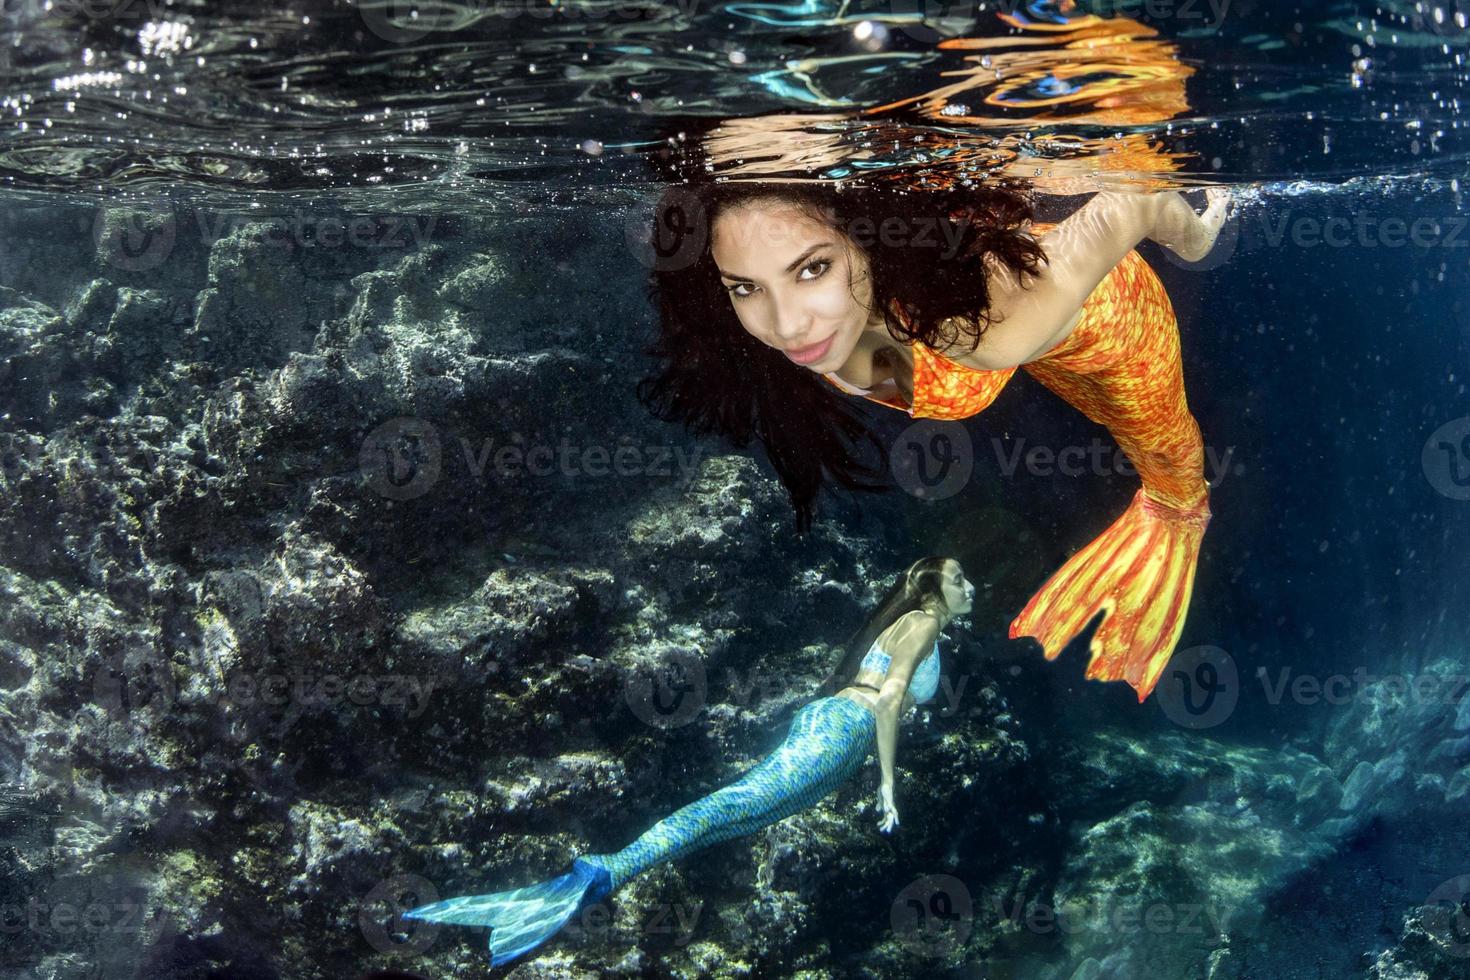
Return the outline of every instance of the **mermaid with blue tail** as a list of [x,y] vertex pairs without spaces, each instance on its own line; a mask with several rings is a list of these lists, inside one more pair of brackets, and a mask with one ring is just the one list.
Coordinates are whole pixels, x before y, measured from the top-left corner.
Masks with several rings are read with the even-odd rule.
[[909,704],[932,701],[939,683],[938,634],[952,617],[970,612],[975,589],[955,560],[928,556],[909,567],[854,638],[842,663],[827,678],[818,697],[798,710],[786,738],[774,752],[730,784],[662,819],[632,843],[616,853],[578,857],[566,875],[515,890],[447,899],[404,913],[407,919],[489,928],[492,964],[498,966],[518,958],[551,938],[582,908],[597,903],[626,882],[654,866],[711,845],[748,834],[811,807],[855,775],[876,744],[880,761],[879,832],[889,833],[900,823],[894,800],[894,759],[899,716]]

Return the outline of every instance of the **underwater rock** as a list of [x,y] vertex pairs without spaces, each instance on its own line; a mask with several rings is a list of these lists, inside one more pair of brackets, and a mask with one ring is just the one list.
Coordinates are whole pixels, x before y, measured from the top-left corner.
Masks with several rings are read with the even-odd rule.
[[1402,933],[1397,943],[1374,958],[1364,975],[1371,980],[1458,980],[1470,974],[1470,941],[1464,924],[1467,913],[1463,906],[1443,904],[1412,909],[1404,915]]
[[338,808],[310,801],[302,801],[289,809],[289,838],[292,843],[291,860],[300,873],[287,884],[288,888],[309,897],[325,886],[345,894],[366,893],[374,883],[370,870],[372,857],[400,844],[396,836],[386,837],[383,830]]
[[146,964],[171,919],[167,910],[176,906],[166,882],[138,851],[183,828],[198,831],[171,770],[182,759],[167,733],[175,714],[168,657],[158,655],[145,625],[92,592],[66,590],[55,582],[38,583],[12,570],[0,570],[4,636],[13,660],[28,667],[30,673],[0,696],[0,733],[5,785],[0,787],[0,877],[5,878],[6,922],[21,922],[20,930],[6,929],[7,938],[16,940],[16,962],[33,964],[37,977],[149,976]]
[[432,652],[434,656],[472,668],[517,669],[544,656],[553,645],[583,640],[591,621],[617,611],[620,604],[614,576],[606,570],[563,566],[549,569],[507,567],[494,570],[476,591],[462,600],[447,605],[417,610],[407,616],[399,628],[399,636]]
[[479,314],[498,314],[505,299],[505,288],[508,275],[501,261],[496,256],[489,254],[476,254],[469,257],[469,261],[456,271],[448,275],[437,291],[437,296],[447,302]]
[[[16,455],[34,455],[47,433],[85,413],[103,414],[116,409],[112,385],[124,376],[118,358],[119,339],[108,332],[119,291],[102,280],[93,283],[108,287],[89,292],[104,310],[95,328],[74,321],[41,302],[10,288],[0,287],[0,387],[6,394],[6,417],[0,425],[0,454],[4,454],[7,469],[14,469]],[[169,335],[168,320],[175,319],[176,311],[161,294],[147,294],[165,304],[165,323],[142,334]],[[131,293],[125,317],[139,317],[147,303],[137,290]],[[120,347],[128,347],[124,338]]]
[[75,370],[80,359],[72,343],[65,321],[57,311],[10,288],[0,286],[0,388],[7,392],[3,424],[0,428],[0,451],[11,457],[9,465],[15,466],[17,431],[44,431],[75,411],[76,386],[63,383]]
[[107,346],[94,345],[95,369],[123,384],[167,367],[183,356],[182,337],[190,323],[191,305],[166,292],[119,286],[115,293],[115,305],[109,320],[103,329]]
[[1069,980],[1073,976],[1191,976],[1210,966],[1210,976],[1235,979],[1226,950],[1233,944],[1250,945],[1271,896],[1305,869],[1333,854],[1345,830],[1333,821],[1339,788],[1330,770],[1312,755],[1289,748],[1270,750],[1175,733],[1150,734],[1147,741],[1101,729],[1062,749],[1048,793],[1073,839],[1049,895],[1000,906],[1013,926],[1007,960],[1020,976],[1042,980]]
[[[1470,670],[1455,657],[1433,659],[1414,674],[1390,674],[1366,683],[1328,728],[1324,744],[1326,761],[1345,776],[1342,806],[1356,828],[1373,821],[1387,837],[1414,841],[1412,864],[1423,873],[1434,869],[1445,875],[1443,904],[1423,906],[1424,893],[1411,894],[1398,943],[1389,949],[1364,954],[1365,975],[1380,980],[1447,980],[1470,975],[1470,945],[1466,941],[1464,900],[1470,881],[1455,876],[1465,873],[1463,839],[1444,830],[1462,827],[1470,781],[1470,743],[1460,722],[1470,704]],[[1384,903],[1405,898],[1400,887]]]
[[[1366,684],[1333,720],[1324,739],[1325,759],[1344,780],[1343,810],[1352,810],[1361,820],[1376,815],[1391,817],[1411,815],[1429,805],[1447,806],[1457,776],[1470,757],[1459,720],[1470,705],[1470,669],[1456,660],[1444,658],[1431,662],[1414,676],[1392,675]],[[1411,776],[1415,789],[1407,792]]]
[[443,264],[443,250],[435,250],[431,256],[414,255],[404,258],[396,268],[361,274],[351,282],[358,294],[344,321],[345,330],[328,332],[332,343],[345,349],[357,372],[378,377],[394,403],[410,412],[439,418],[470,393],[466,386],[481,368],[482,359],[475,351],[475,335],[462,324],[460,313],[437,299],[424,281],[430,265]]
[[292,352],[310,349],[321,320],[335,313],[338,299],[322,288],[311,288],[295,245],[271,222],[251,222],[235,227],[212,243],[209,249],[207,286],[196,295],[197,312],[189,336],[193,357],[208,361],[215,370],[225,373],[277,365]]
[[[655,496],[621,531],[630,547],[662,567],[675,590],[671,598],[677,603],[706,604],[720,600],[731,617],[747,623],[746,613],[774,619],[769,593],[820,594],[823,602],[831,602],[843,590],[826,586],[829,579],[822,575],[841,554],[828,558],[797,541],[791,533],[789,507],[782,492],[751,458],[732,455],[677,460],[680,467],[695,466],[682,487],[674,486]],[[819,564],[793,581],[775,575],[764,585],[748,581],[751,566],[785,570],[792,557],[804,550]],[[820,525],[818,534],[829,542],[824,550],[852,551],[852,544]],[[855,603],[850,608],[855,616],[859,608]]]
[[273,650],[292,652],[293,657],[309,656],[314,666],[323,670],[350,670],[364,646],[371,647],[386,636],[387,615],[365,574],[331,544],[290,525],[282,531],[279,550],[259,569],[262,589],[262,624]]

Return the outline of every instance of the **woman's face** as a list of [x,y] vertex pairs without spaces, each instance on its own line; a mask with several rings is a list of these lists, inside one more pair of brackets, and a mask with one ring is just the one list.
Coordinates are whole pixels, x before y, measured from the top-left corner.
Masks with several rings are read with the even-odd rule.
[[941,580],[944,601],[951,615],[957,616],[970,612],[973,606],[975,587],[965,576],[958,562],[952,560],[946,563]]
[[714,222],[710,249],[732,306],[743,328],[760,342],[780,350],[793,361],[815,372],[835,371],[846,362],[868,322],[873,298],[866,255],[837,231],[802,214],[793,204],[774,202],[753,202],[722,213]]

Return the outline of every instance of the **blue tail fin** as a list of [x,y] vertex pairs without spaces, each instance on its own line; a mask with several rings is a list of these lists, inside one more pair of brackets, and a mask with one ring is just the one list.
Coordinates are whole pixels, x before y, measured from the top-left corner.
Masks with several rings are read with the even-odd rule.
[[556,878],[518,889],[490,894],[452,898],[405,912],[403,918],[466,926],[491,927],[489,943],[494,967],[502,965],[537,947],[559,931],[583,905],[597,902],[611,890],[611,879],[608,870],[577,858],[571,872]]

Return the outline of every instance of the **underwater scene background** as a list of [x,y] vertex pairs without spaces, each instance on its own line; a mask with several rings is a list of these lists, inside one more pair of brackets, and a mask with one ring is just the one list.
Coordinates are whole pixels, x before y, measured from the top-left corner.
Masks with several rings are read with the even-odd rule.
[[[1470,976],[1470,397],[1470,231],[1463,199],[1466,9],[1452,4],[883,4],[491,5],[8,4],[0,215],[0,976],[23,978],[336,978],[369,975],[560,977],[1447,978]],[[730,174],[947,182],[1023,176],[1038,182],[1040,217],[1058,219],[1108,183],[1236,188],[1235,214],[1209,258],[1191,264],[1145,242],[1180,320],[1189,403],[1205,436],[1212,511],[1183,639],[1153,697],[1085,679],[1086,635],[1053,662],[1005,628],[1041,580],[1124,509],[1138,482],[1106,433],[1024,377],[974,420],[921,424],[870,406],[893,465],[889,493],[827,496],[804,537],[763,454],[654,420],[634,395],[656,319],[646,296],[655,157],[719,118],[765,120]],[[414,905],[546,880],[579,854],[618,849],[671,811],[727,783],[771,752],[894,576],[924,554],[954,555],[981,591],[942,641],[943,683],[899,735],[898,832],[876,832],[875,764],[808,811],[640,876],[510,968],[491,968],[484,935],[402,918]],[[881,118],[852,115],[961,84]]]

